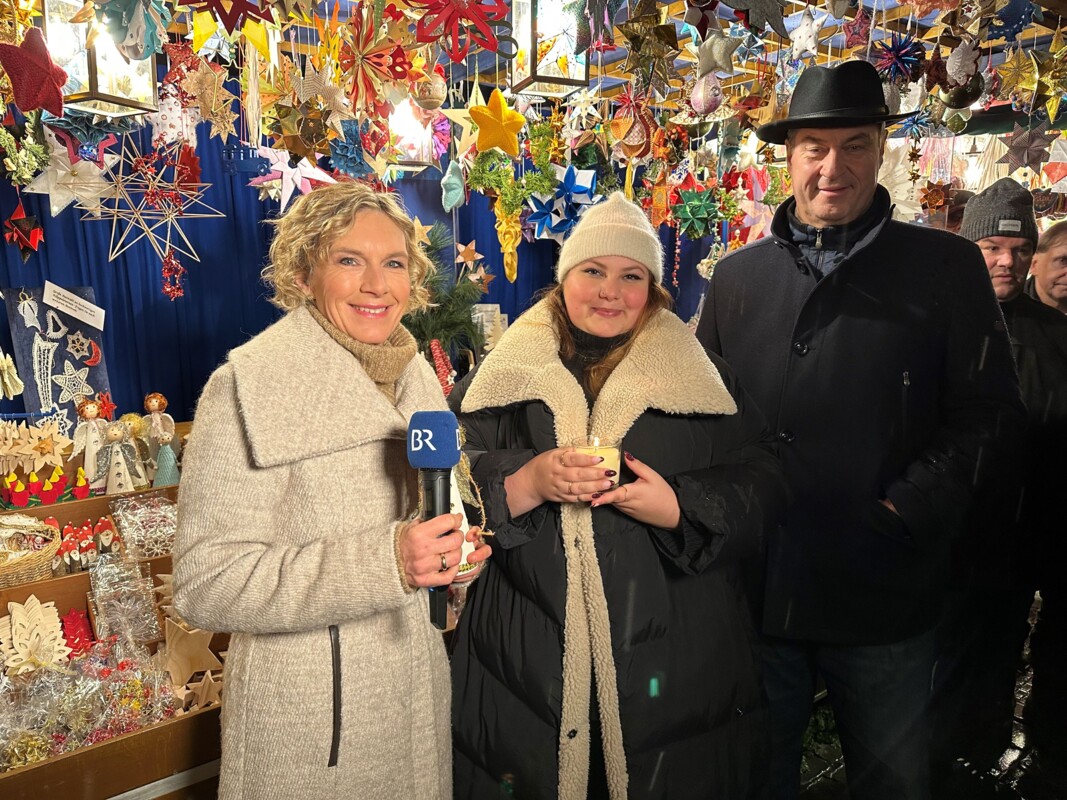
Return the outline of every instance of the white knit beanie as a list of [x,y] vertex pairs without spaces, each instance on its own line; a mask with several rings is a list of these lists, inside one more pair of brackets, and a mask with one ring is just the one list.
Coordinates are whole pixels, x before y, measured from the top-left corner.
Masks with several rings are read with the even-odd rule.
[[590,208],[580,219],[569,238],[563,244],[556,271],[557,281],[561,283],[571,268],[582,262],[604,256],[625,256],[647,267],[658,283],[663,283],[663,254],[660,239],[644,212],[617,190],[608,199]]

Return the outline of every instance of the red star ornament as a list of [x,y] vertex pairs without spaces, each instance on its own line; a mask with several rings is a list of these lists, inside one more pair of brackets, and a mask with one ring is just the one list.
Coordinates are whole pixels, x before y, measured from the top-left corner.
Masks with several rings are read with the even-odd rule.
[[24,264],[44,240],[43,230],[36,217],[26,215],[21,199],[14,212],[4,223],[4,238],[10,244],[15,244],[19,249]]
[[63,113],[63,100],[62,89],[67,80],[67,73],[52,61],[40,29],[29,27],[21,45],[0,44],[0,63],[9,77],[16,106],[25,113],[42,107],[59,118]]
[[861,7],[857,9],[854,19],[845,22],[842,28],[845,34],[845,47],[849,48],[866,45],[870,36],[871,20],[871,16]]
[[96,401],[99,407],[100,418],[111,420],[117,407],[115,403],[113,403],[109,392],[99,392],[96,397]]
[[265,10],[248,0],[231,0],[225,3],[221,0],[178,0],[179,7],[190,7],[196,10],[213,12],[228,33],[232,34],[238,31],[241,27],[242,20],[249,21],[260,20],[271,23],[275,22],[268,5]]

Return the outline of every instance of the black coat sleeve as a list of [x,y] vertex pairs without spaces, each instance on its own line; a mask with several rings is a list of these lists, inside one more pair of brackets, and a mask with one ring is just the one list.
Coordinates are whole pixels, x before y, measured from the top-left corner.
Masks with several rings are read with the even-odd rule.
[[1021,398],[1018,377],[1003,317],[977,249],[967,245],[975,254],[961,260],[952,271],[951,297],[944,305],[947,316],[947,343],[940,390],[940,426],[930,441],[899,478],[887,487],[886,495],[904,521],[917,547],[932,546],[961,530],[968,507],[997,464],[1014,460],[1026,426],[1026,410]]
[[464,432],[464,452],[470,460],[472,478],[479,488],[484,509],[484,527],[494,534],[492,544],[506,550],[521,545],[533,539],[545,524],[545,515],[551,512],[547,503],[517,517],[512,517],[508,506],[504,481],[537,454],[533,450],[525,448],[509,448],[504,445],[514,436],[508,436],[505,427],[511,423],[511,416],[497,409],[467,413],[460,412],[462,400],[477,368],[456,384],[448,400],[451,410],[455,413]]
[[735,562],[761,552],[768,533],[783,521],[788,504],[789,492],[770,434],[756,405],[749,399],[732,371],[717,355],[708,352],[738,407],[737,414],[721,417],[716,424],[716,458],[708,468],[673,475],[667,480],[677,494],[681,513],[681,524],[675,531],[653,530],[654,539],[663,553],[685,572],[695,574],[711,567]]
[[713,275],[703,299],[696,334],[697,339],[709,354],[722,355],[722,349],[716,324],[715,303],[715,294],[716,282]]

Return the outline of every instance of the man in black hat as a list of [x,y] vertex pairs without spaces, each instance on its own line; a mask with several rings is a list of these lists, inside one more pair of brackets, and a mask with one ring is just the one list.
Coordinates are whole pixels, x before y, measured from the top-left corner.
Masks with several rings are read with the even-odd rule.
[[779,453],[795,496],[788,522],[768,541],[763,588],[750,587],[762,624],[765,678],[771,719],[770,797],[781,800],[798,797],[802,737],[810,716],[816,679],[822,677],[835,713],[852,800],[929,798],[926,717],[937,621],[951,544],[988,466],[1023,428],[1025,416],[1004,324],[977,247],[947,232],[893,221],[888,192],[877,183],[888,124],[905,116],[888,112],[877,71],[867,62],[850,61],[833,68],[809,67],[797,82],[787,118],[760,127],[762,140],[785,145],[794,195],[777,210],[769,235],[721,260],[709,285],[697,334],[704,345],[727,359],[778,435]]

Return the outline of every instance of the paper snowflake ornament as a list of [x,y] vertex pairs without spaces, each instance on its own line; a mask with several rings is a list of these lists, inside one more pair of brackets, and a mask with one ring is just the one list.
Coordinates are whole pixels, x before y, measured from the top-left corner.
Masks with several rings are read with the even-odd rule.
[[1048,158],[1050,145],[1057,139],[1059,135],[1047,132],[1048,122],[1043,120],[1028,129],[1015,123],[1013,133],[1004,137],[998,137],[1000,141],[1008,147],[1008,151],[996,163],[1007,163],[1012,171],[1025,166],[1037,172]]
[[598,107],[600,101],[596,94],[588,89],[581,89],[569,98],[567,102],[568,109],[566,118],[568,126],[575,131],[583,131],[592,127],[602,119]]
[[486,106],[476,106],[470,109],[471,118],[478,127],[477,145],[480,153],[496,147],[514,158],[519,156],[518,135],[526,123],[524,116],[508,107],[503,95],[499,89],[494,89]]

